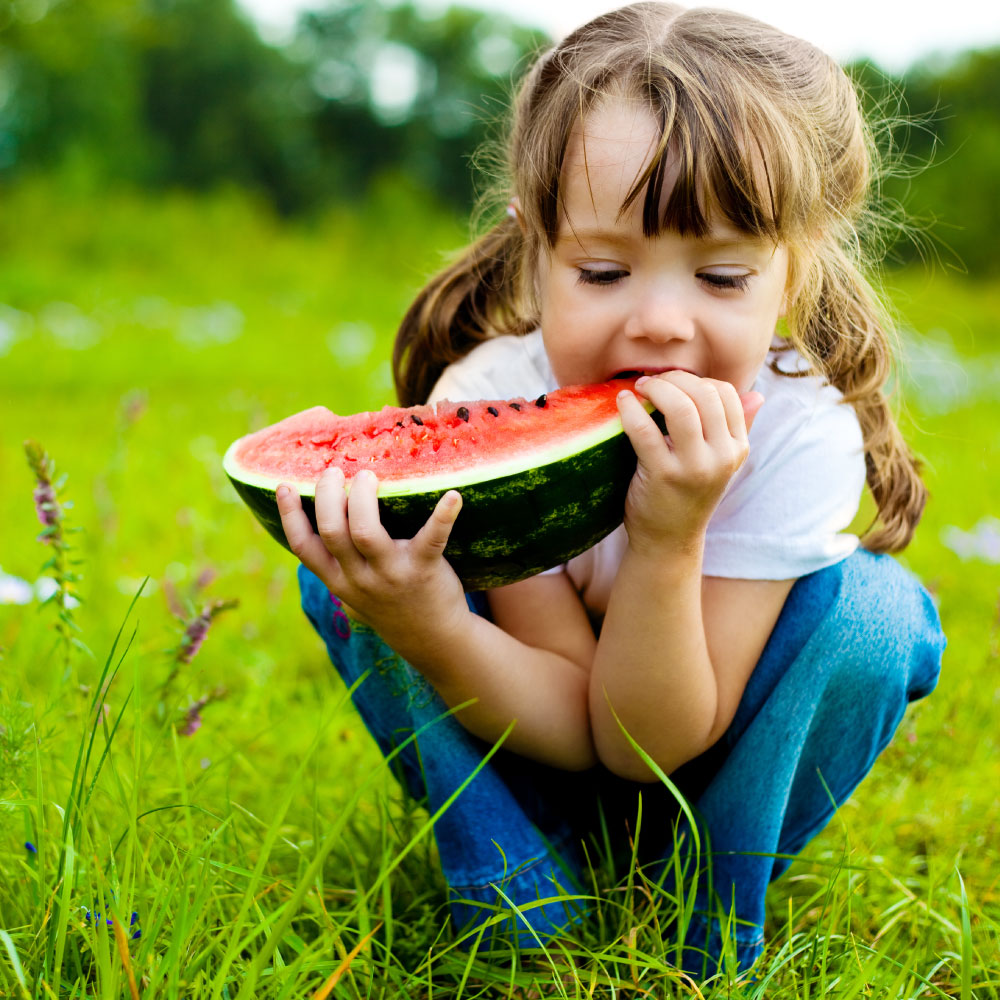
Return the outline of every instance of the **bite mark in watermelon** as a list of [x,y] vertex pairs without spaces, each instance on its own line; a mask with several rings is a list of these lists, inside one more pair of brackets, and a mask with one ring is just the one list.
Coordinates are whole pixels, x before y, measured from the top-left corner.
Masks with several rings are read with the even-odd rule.
[[617,414],[616,393],[634,385],[634,379],[560,389],[534,399],[445,402],[340,416],[319,405],[236,440],[226,452],[223,465],[236,490],[268,532],[287,548],[275,497],[276,486],[285,481],[299,491],[305,511],[315,527],[315,484],[327,467],[340,466],[348,484],[359,470],[368,468],[377,474],[379,506],[383,525],[393,538],[411,538],[426,521],[439,498],[450,489],[460,490],[464,502],[445,553],[467,590],[487,589],[520,580],[561,563],[594,545],[622,522],[625,497],[637,460]]

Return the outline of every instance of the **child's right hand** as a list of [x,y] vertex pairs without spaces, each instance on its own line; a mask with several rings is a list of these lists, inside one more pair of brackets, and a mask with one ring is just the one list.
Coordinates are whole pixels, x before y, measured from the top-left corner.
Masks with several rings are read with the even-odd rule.
[[[634,394],[626,390],[619,394],[619,406],[624,428],[638,455],[637,469],[627,494],[625,521],[630,541],[642,549],[670,544],[686,550],[701,540],[711,517],[728,484],[745,459],[749,449],[748,431],[764,400],[758,392],[740,394],[730,383],[681,371],[672,371],[637,381]],[[668,433],[664,436],[636,397],[644,397],[664,415]]]
[[378,512],[376,475],[367,471],[356,474],[348,494],[342,470],[332,467],[323,474],[316,486],[316,515],[318,531],[314,531],[295,490],[282,483],[276,491],[282,525],[291,550],[335,594],[350,607],[356,617],[370,625],[402,656],[424,637],[446,634],[451,625],[457,626],[468,610],[460,580],[442,555],[461,507],[461,495],[451,490],[440,499],[427,522],[412,539],[393,540],[382,526]]

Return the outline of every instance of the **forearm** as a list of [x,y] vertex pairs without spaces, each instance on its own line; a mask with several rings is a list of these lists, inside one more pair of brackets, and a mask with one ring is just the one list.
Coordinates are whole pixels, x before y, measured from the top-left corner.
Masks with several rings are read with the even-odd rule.
[[616,774],[636,780],[654,780],[655,776],[632,748],[621,729],[621,725],[666,774],[708,748],[714,738],[719,700],[717,682],[710,655],[703,617],[701,545],[669,554],[628,550],[617,577],[602,629],[589,685],[590,716],[596,750],[601,761]]
[[427,679],[450,708],[473,702],[455,713],[464,728],[488,742],[494,742],[514,723],[504,747],[542,763],[568,770],[582,770],[598,762],[590,732],[587,669],[564,656],[522,642],[470,610],[443,629],[439,627],[428,634],[385,635],[386,641]]

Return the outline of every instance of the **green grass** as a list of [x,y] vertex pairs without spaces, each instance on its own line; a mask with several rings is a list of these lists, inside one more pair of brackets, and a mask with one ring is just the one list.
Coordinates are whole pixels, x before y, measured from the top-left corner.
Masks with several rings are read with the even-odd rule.
[[[348,412],[391,401],[386,360],[396,322],[423,278],[463,236],[461,226],[415,196],[388,186],[369,203],[293,228],[236,192],[144,200],[123,192],[98,203],[76,201],[43,182],[6,193],[0,231],[0,507],[2,572],[33,583],[50,551],[40,544],[22,440],[39,439],[65,474],[82,603],[68,614],[88,652],[59,638],[54,604],[0,604],[0,997],[121,997],[154,997],[311,997],[334,977],[331,997],[503,997],[538,983],[558,996],[698,996],[697,989],[672,970],[668,925],[685,901],[666,898],[632,869],[595,856],[592,916],[573,938],[516,956],[455,946],[427,813],[401,796],[297,606],[293,560],[256,526],[221,475],[220,456],[232,438],[317,402]],[[902,558],[936,594],[949,641],[940,688],[911,712],[869,777],[769,894],[768,947],[754,982],[719,980],[699,987],[706,997],[1000,996],[998,689],[1000,572],[994,563],[960,557],[943,543],[950,528],[971,532],[1000,495],[997,389],[975,373],[997,363],[999,289],[939,274],[894,274],[889,285],[914,342],[934,347],[915,356],[905,419],[913,446],[924,456],[932,498],[916,541]],[[163,688],[175,667],[184,625],[170,612],[170,597],[189,615],[207,601],[240,600],[215,618],[201,651]],[[209,693],[202,728],[188,737],[176,728],[190,702]]]

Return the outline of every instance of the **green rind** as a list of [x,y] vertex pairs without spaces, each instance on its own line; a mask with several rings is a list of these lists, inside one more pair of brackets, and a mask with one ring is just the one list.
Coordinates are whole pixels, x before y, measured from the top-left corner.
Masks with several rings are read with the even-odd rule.
[[[445,554],[467,590],[483,590],[515,582],[562,563],[594,545],[622,523],[626,493],[636,465],[635,452],[623,431],[595,446],[529,470],[462,486],[463,507],[451,534]],[[392,538],[411,538],[422,526],[448,487],[428,492],[378,498],[382,523]],[[237,492],[272,537],[288,549],[278,512],[274,489],[243,482],[229,474]],[[303,507],[315,529],[315,498],[302,496]]]

